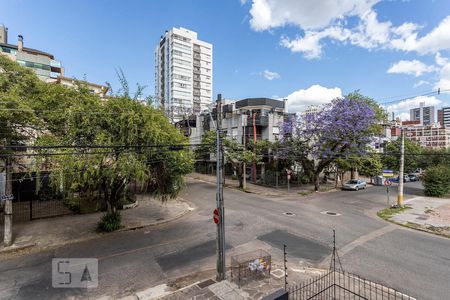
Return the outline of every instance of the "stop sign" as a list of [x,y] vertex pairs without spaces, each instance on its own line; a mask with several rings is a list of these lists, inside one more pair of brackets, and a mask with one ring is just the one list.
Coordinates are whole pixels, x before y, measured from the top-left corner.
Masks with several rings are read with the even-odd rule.
[[215,209],[214,210],[213,215],[213,219],[215,224],[219,224],[219,212],[217,208]]

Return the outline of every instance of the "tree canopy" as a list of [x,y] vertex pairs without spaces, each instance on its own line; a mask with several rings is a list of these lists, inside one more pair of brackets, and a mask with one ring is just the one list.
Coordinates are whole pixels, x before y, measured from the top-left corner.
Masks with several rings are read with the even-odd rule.
[[108,210],[112,212],[116,210],[120,199],[124,197],[131,182],[139,182],[146,189],[165,200],[169,197],[175,197],[183,184],[183,175],[192,170],[193,156],[188,149],[172,146],[187,144],[187,139],[171,125],[161,110],[148,105],[151,101],[144,102],[138,101],[144,87],[138,85],[137,93],[132,97],[123,73],[119,73],[123,87],[119,92],[104,99],[90,92],[82,81],[77,81],[75,88],[67,87],[54,83],[45,83],[39,80],[33,72],[0,55],[0,122],[2,126],[0,137],[2,141],[7,140],[8,144],[22,143],[40,147],[35,150],[36,158],[31,160],[33,171],[50,170],[55,188],[76,193],[82,196],[96,195],[107,204]]

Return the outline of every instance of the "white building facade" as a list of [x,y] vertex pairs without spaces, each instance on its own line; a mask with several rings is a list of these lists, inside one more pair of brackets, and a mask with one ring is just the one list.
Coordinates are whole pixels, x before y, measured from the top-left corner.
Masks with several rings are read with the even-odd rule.
[[193,31],[181,27],[179,28],[173,28],[162,36],[155,50],[155,98],[159,105],[163,107],[168,117],[171,122],[177,122],[188,116],[202,111],[211,104],[212,100],[213,76],[213,48],[211,44],[197,39],[197,33]]

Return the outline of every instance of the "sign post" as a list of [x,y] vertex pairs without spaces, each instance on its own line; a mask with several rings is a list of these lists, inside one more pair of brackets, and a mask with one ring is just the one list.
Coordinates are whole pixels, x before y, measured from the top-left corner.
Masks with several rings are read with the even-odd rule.
[[386,179],[384,185],[385,183],[387,195],[387,205],[389,208],[390,204],[389,191],[389,187],[391,184],[391,182],[390,181]]
[[394,174],[393,170],[386,169],[384,170],[383,171],[383,176],[385,179],[384,185],[386,186],[387,198],[387,205],[389,208],[390,204],[389,191],[389,187],[392,183],[388,179],[394,176]]
[[289,190],[290,192],[290,183],[292,172],[290,169],[286,169],[287,177],[288,192]]
[[213,215],[213,219],[215,224],[218,225],[220,221],[219,214],[219,212],[217,208],[215,210],[214,208]]

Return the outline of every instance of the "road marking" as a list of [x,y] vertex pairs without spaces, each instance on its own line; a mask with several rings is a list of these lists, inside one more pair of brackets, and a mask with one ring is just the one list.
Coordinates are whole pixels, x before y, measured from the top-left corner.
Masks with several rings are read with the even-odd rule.
[[[338,250],[339,255],[342,257],[357,247],[362,245],[385,234],[393,231],[398,228],[397,226],[390,224],[388,225],[383,227],[360,237],[346,245]],[[320,266],[324,266],[329,265],[332,255],[330,255],[321,261]]]

